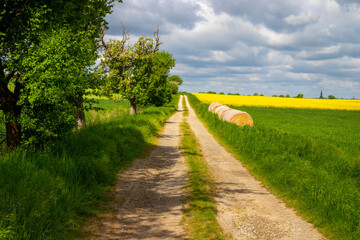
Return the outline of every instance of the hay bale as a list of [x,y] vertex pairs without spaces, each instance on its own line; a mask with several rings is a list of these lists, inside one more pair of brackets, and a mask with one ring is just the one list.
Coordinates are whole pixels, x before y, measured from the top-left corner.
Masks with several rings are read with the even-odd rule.
[[222,106],[222,104],[215,102],[213,102],[213,103],[209,105],[208,111],[214,113],[217,107]]
[[251,116],[247,113],[242,111],[232,109],[225,112],[225,113],[222,120],[232,123],[237,124],[235,125],[241,126],[248,125],[253,126],[253,120]]
[[225,121],[229,122],[232,117],[238,113],[241,112],[241,111],[233,109],[226,111],[224,115],[223,116],[222,120]]
[[221,105],[223,106],[218,106],[215,111],[215,114],[217,114],[221,120],[221,117],[226,111],[231,109],[231,108],[225,105]]
[[230,108],[228,109],[226,109],[220,112],[219,115],[219,119],[223,120],[223,118],[226,112],[233,109]]
[[217,114],[221,120],[236,124],[236,125],[241,126],[248,125],[253,126],[253,120],[249,114],[240,110],[232,109],[229,107],[216,102],[214,102],[209,105],[208,111]]

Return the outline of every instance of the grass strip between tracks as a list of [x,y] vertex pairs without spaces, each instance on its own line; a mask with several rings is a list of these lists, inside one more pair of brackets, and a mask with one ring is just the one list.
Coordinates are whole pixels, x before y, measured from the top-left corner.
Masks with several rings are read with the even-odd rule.
[[[184,209],[184,217],[183,221],[185,226],[185,230],[189,232],[189,239],[227,239],[223,233],[216,219],[216,207],[214,199],[215,189],[214,181],[207,169],[207,165],[202,156],[199,144],[188,124],[184,121],[181,125],[181,130],[183,134],[183,138],[181,140],[181,148],[186,160],[190,172],[189,177],[188,192],[189,192]],[[188,111],[184,102],[184,116],[188,116]]]

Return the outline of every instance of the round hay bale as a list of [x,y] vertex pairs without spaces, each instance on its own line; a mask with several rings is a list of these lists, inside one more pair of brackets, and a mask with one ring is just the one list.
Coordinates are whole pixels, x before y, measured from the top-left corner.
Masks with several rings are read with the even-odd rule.
[[225,105],[224,105],[217,107],[215,111],[215,112],[219,117],[221,120],[221,114],[222,116],[224,112],[231,109],[231,108]]
[[213,112],[215,107],[220,106],[218,105],[222,105],[220,103],[214,102],[210,104],[208,108],[209,113],[210,112]]
[[241,113],[241,111],[233,109],[229,109],[231,110],[226,111],[224,115],[223,116],[222,120],[225,121],[229,122],[232,117],[238,113]]
[[233,109],[230,108],[228,109],[226,109],[220,112],[219,115],[219,119],[223,120],[223,118],[226,112]]
[[241,112],[236,114],[231,118],[229,122],[232,123],[233,123],[239,126],[249,125],[252,126],[254,125],[252,117],[247,113],[245,112]]

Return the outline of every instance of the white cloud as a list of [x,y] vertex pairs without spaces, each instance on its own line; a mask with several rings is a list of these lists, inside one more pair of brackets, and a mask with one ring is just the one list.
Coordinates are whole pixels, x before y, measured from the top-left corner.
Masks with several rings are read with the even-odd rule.
[[307,24],[316,21],[317,19],[316,17],[311,14],[313,13],[307,12],[302,12],[302,13],[296,16],[295,15],[291,15],[285,18],[284,19],[285,22],[292,25],[298,25]]
[[158,24],[160,29],[162,48],[172,53],[177,60],[177,65],[171,72],[180,76],[185,80],[181,89],[189,92],[214,90],[228,92],[240,91],[244,94],[251,94],[257,92],[267,95],[278,94],[286,94],[295,95],[301,91],[308,97],[317,97],[321,89],[339,97],[360,97],[359,74],[360,76],[360,25],[355,23],[360,22],[360,4],[354,0],[257,0],[255,4],[253,0],[236,1],[232,0],[176,0],[172,1],[158,0],[133,0],[118,4],[113,13],[108,19],[110,23],[109,35],[113,38],[118,38],[122,30],[119,24],[121,19],[134,36],[144,33],[151,35]]

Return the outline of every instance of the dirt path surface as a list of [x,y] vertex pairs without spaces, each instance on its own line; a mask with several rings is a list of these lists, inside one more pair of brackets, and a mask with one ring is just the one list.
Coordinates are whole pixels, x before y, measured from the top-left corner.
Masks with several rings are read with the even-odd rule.
[[289,208],[281,201],[267,191],[261,184],[252,177],[239,161],[223,148],[205,128],[196,116],[193,110],[190,106],[186,97],[187,106],[189,110],[188,122],[191,128],[194,132],[200,144],[204,157],[208,164],[209,170],[212,174],[217,182],[218,192],[216,199],[217,207],[218,211],[217,216],[218,221],[224,232],[232,234],[233,238],[238,239],[302,239],[306,240],[317,239],[325,239],[322,235],[308,223],[298,216],[294,210]]
[[180,97],[178,112],[173,115],[166,123],[163,130],[160,134],[157,146],[147,159],[140,159],[135,161],[131,168],[119,174],[115,192],[115,199],[111,204],[114,210],[100,216],[92,226],[87,228],[94,233],[86,239],[178,239],[183,238],[185,234],[181,225],[183,201],[185,197],[184,189],[187,179],[187,169],[179,150],[180,132],[180,123],[182,120],[182,97]]

